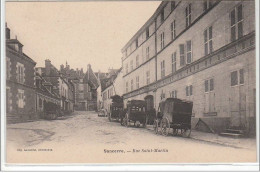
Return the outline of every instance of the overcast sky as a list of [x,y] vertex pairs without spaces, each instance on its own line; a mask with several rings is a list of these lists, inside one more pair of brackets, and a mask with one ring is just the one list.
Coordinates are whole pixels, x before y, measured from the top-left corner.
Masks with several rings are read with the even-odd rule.
[[121,50],[127,42],[149,18],[153,14],[161,1],[149,1],[135,2],[124,1],[118,2],[112,1],[110,2],[6,2],[6,20],[7,24],[10,29],[13,38],[17,35],[18,39],[24,46],[23,51],[35,61],[37,62],[37,67],[44,66],[44,59],[50,59],[55,66],[59,69],[61,64],[65,64],[67,61],[71,68],[83,68],[85,73],[87,68],[87,64],[91,64],[94,71],[100,70],[106,72],[108,68],[120,68],[122,55]]

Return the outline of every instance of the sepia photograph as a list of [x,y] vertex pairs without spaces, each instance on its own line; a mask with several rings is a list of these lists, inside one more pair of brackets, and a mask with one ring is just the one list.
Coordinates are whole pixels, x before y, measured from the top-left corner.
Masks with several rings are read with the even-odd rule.
[[162,164],[170,165],[187,164],[258,164],[258,96],[258,76],[259,68],[256,45],[256,12],[258,8],[254,0],[179,0],[157,1],[68,1],[6,1],[2,25],[3,37],[1,41],[4,53],[0,54],[4,69],[1,74],[2,86],[2,98],[1,113],[4,144],[4,166],[25,165],[115,165]]

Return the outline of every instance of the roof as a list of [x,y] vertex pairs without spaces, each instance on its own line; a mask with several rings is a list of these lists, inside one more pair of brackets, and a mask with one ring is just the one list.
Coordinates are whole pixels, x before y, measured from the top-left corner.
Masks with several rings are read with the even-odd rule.
[[145,105],[146,107],[146,102],[143,100],[131,100],[126,103],[128,104],[135,105],[139,106],[137,105]]
[[[50,91],[43,85],[41,85],[41,88],[36,87],[36,92],[40,93],[47,96],[57,99],[59,99],[59,96],[55,93]],[[40,75],[38,74],[40,73],[36,73],[36,77],[40,78],[40,80],[42,80],[45,84],[49,85],[53,86],[52,85],[50,82],[46,82],[44,78]]]
[[188,103],[192,103],[192,101],[184,100],[177,98],[165,98],[167,99],[162,99],[164,100],[160,101],[160,103],[165,102],[175,102],[173,101],[177,102],[181,102],[185,103],[183,102]]
[[91,68],[89,68],[86,73],[83,79],[84,84],[85,83],[88,83],[89,85],[92,89],[97,88],[98,88],[99,84],[98,80],[96,76]]
[[126,44],[121,50],[123,52],[127,49],[128,45],[129,47],[131,43],[136,39],[137,39],[140,34],[155,20],[157,16],[160,12],[163,7],[164,9],[164,6],[169,2],[165,1],[162,1],[161,3],[153,14],[147,21],[137,32]]

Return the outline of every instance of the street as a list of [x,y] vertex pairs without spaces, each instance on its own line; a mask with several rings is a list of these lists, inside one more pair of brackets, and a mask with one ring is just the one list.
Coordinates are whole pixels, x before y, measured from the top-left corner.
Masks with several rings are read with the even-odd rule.
[[50,121],[42,120],[24,123],[12,124],[7,124],[7,162],[14,163],[65,163],[120,163],[151,163],[155,162],[164,163],[192,163],[215,162],[221,163],[226,162],[252,162],[256,161],[256,148],[245,149],[239,148],[235,148],[208,143],[188,138],[170,136],[166,137],[160,135],[156,135],[153,131],[143,128],[129,127],[127,128],[122,126],[117,121],[109,122],[107,117],[98,117],[96,112],[75,112],[70,116],[59,117],[59,119]]

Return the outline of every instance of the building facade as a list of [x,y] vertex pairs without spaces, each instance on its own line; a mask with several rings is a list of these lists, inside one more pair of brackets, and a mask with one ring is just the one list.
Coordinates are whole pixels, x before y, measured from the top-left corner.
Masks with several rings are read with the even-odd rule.
[[209,126],[217,132],[223,131],[226,128],[231,127],[254,131],[255,129],[255,101],[256,87],[255,64],[255,8],[254,1],[218,1],[207,0],[203,1],[163,1],[152,16],[144,25],[130,40],[122,49],[123,57],[124,101],[135,99],[142,99],[149,98],[156,110],[160,101],[164,98],[175,97],[187,100],[193,101],[193,111],[192,126],[194,128],[199,120],[202,120]]
[[6,27],[6,102],[7,122],[19,122],[24,121],[29,119],[33,119],[37,118],[35,114],[35,68],[34,70],[36,64],[33,60],[24,53],[22,49],[23,45],[17,39],[10,39],[10,29]]
[[59,106],[60,106],[61,99],[60,99],[59,95],[54,92],[53,91],[53,86],[50,82],[46,82],[43,77],[36,73],[36,103],[35,101],[36,107],[36,112],[39,118],[44,118],[45,103],[46,103],[50,102],[55,104]]
[[116,71],[116,73],[112,75],[108,78],[106,80],[104,84],[104,85],[101,96],[102,98],[102,108],[106,110],[108,112],[110,112],[110,105],[112,104],[112,100],[111,97],[115,95],[123,96],[123,76],[122,68],[120,68],[120,69]]
[[49,59],[45,60],[45,68],[39,67],[36,68],[37,73],[38,73],[43,77],[46,82],[50,82],[53,86],[53,92],[59,96],[61,100],[60,105],[62,110],[66,113],[70,113],[74,111],[74,86],[73,84],[64,74],[60,73],[56,67],[52,65],[51,61]]

